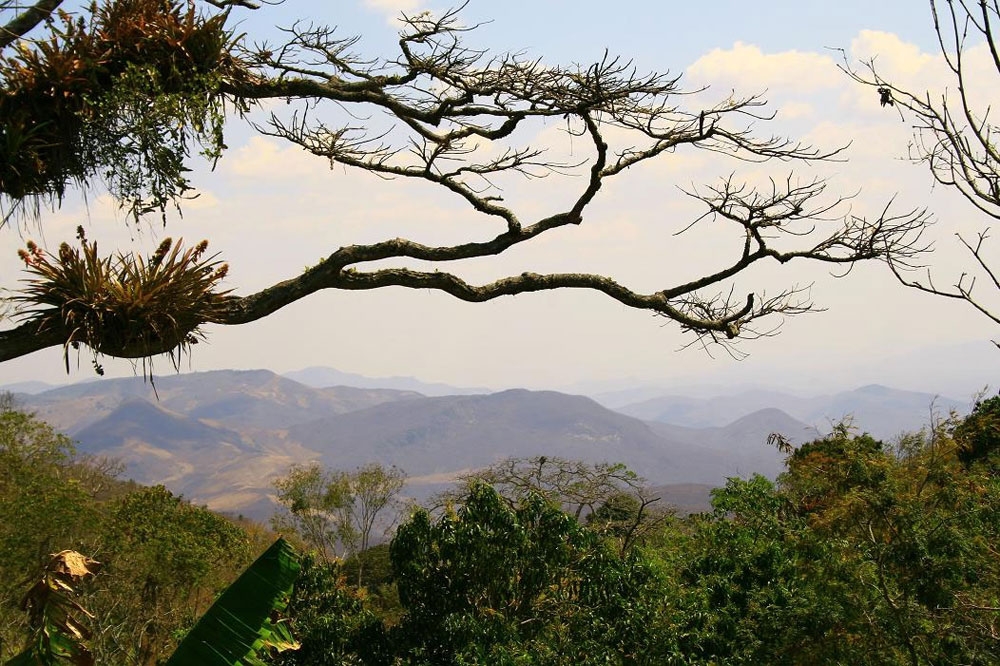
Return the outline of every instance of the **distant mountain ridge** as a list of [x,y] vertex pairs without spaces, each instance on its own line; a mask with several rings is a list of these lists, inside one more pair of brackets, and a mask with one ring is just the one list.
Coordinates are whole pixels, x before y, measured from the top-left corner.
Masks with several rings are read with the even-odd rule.
[[0,390],[6,391],[12,393],[35,394],[57,388],[57,386],[49,383],[38,381],[22,381],[0,386]]
[[242,442],[242,437],[234,431],[211,426],[201,421],[170,412],[142,398],[131,398],[126,400],[104,417],[75,432],[75,437],[80,443],[80,449],[87,453],[103,453],[106,449],[106,442],[135,439],[164,448],[175,448],[180,442],[203,442],[213,439],[230,439],[235,442]]
[[683,442],[663,440],[644,422],[607,410],[588,398],[546,391],[539,392],[517,389],[481,396],[457,396],[429,398],[379,406],[335,416],[291,428],[288,435],[320,453],[327,464],[350,467],[374,460],[390,460],[415,475],[431,475],[482,467],[503,458],[546,455],[595,461],[622,461],[634,469],[649,469],[669,482],[693,476],[714,481],[724,478],[716,467],[702,465],[697,452],[690,450]]
[[677,395],[665,395],[615,407],[616,411],[645,420],[697,428],[714,427],[762,409],[777,408],[798,420],[825,432],[831,424],[847,418],[858,428],[878,438],[889,440],[904,432],[918,430],[931,422],[932,409],[940,416],[947,416],[949,412],[966,413],[971,409],[970,401],[962,401],[927,393],[899,390],[879,385],[869,385],[849,391],[813,397],[803,397],[767,390],[748,391],[705,398],[695,398]]
[[170,375],[156,378],[154,384],[140,377],[110,379],[69,385],[22,398],[39,416],[70,434],[103,417],[125,400],[140,398],[182,415],[240,428],[280,428],[337,413],[345,412],[389,401],[410,399],[423,396],[411,391],[341,387],[314,389],[266,370],[221,370],[207,372]]
[[472,388],[455,386],[442,383],[428,383],[412,377],[370,377],[358,374],[345,372],[329,367],[315,366],[285,373],[282,375],[309,387],[320,388],[339,386],[348,386],[360,388],[392,389],[418,392],[426,396],[461,395],[491,393],[490,389],[479,387]]
[[[818,430],[799,421],[778,409],[768,408],[748,414],[722,427],[692,428],[657,422],[647,422],[653,431],[665,438],[687,442],[705,455],[712,454],[720,461],[724,461],[729,471],[728,476],[748,477],[756,472],[774,479],[783,469],[785,457],[778,455],[775,449],[765,444],[772,433],[780,433],[794,443],[799,444],[819,438],[821,434]],[[733,447],[734,442],[757,442],[759,446]],[[705,483],[702,479],[688,478],[688,483]]]
[[[408,492],[421,497],[450,483],[459,474],[511,456],[549,455],[591,461],[623,462],[654,484],[683,484],[692,491],[669,491],[667,496],[706,498],[706,489],[723,484],[727,476],[760,473],[773,477],[782,469],[783,455],[765,443],[770,432],[779,432],[800,443],[819,436],[819,430],[773,406],[745,412],[750,399],[722,398],[717,402],[663,398],[633,406],[637,410],[672,409],[690,419],[732,405],[734,417],[724,424],[701,427],[646,421],[604,407],[590,398],[551,391],[506,390],[497,393],[430,396],[407,390],[338,386],[315,389],[266,370],[178,374],[157,378],[155,388],[141,378],[108,379],[62,387],[34,395],[19,394],[24,405],[79,441],[82,452],[116,457],[127,463],[128,475],[143,483],[161,483],[210,508],[266,517],[273,506],[271,482],[292,464],[315,460],[346,470],[373,460],[399,466],[412,477]],[[892,405],[901,392],[868,388],[857,393],[874,405]]]

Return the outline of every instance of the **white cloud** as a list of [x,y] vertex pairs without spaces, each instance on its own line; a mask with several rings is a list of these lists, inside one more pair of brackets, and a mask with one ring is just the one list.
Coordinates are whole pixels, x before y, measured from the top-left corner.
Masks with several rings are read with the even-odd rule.
[[220,163],[223,170],[241,177],[264,178],[275,180],[299,180],[303,178],[320,176],[329,171],[329,166],[327,162],[308,153],[298,146],[280,143],[276,140],[268,137],[254,136],[243,146],[230,152]]
[[758,46],[737,42],[729,49],[715,49],[700,58],[688,68],[687,74],[696,85],[708,84],[716,87],[723,85],[734,87],[737,91],[754,92],[761,88],[790,88],[804,93],[838,86],[842,78],[831,56],[818,53],[791,51],[769,54],[762,51]]
[[778,111],[781,118],[790,120],[793,119],[803,119],[811,117],[815,115],[816,109],[813,104],[806,102],[791,102],[780,105],[782,106]]
[[[862,75],[867,75],[869,63],[882,79],[921,98],[928,92],[932,101],[939,104],[945,93],[958,101],[957,79],[941,54],[922,52],[918,46],[904,41],[894,34],[875,31],[862,31],[852,43],[851,52],[856,67]],[[986,43],[978,43],[962,50],[962,65],[967,83],[967,93],[972,108],[985,110],[989,106],[995,106],[998,102],[996,94],[997,69]],[[871,90],[856,85],[855,97],[870,108]]]
[[905,42],[897,35],[880,31],[864,30],[851,42],[851,55],[859,61],[868,61],[873,59],[879,70],[885,72],[887,76],[900,79],[905,86],[922,77],[926,86],[926,76],[930,70],[939,69],[934,78],[939,78],[943,71],[940,67],[943,63],[939,54],[923,53],[917,45]]
[[210,191],[204,190],[198,190],[193,198],[187,199],[182,203],[183,210],[202,210],[214,208],[220,205],[220,201],[218,197]]
[[420,0],[365,0],[365,6],[384,15],[391,25],[395,25],[397,20],[404,14],[411,16],[417,13],[422,9],[422,4]]

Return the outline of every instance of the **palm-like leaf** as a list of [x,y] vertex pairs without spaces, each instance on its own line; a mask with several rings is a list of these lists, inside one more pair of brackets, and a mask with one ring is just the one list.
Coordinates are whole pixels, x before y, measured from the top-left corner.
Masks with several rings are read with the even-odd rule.
[[300,566],[291,547],[284,539],[280,538],[233,583],[229,586],[187,635],[167,662],[166,666],[257,666],[263,664],[258,655],[269,650],[293,649],[298,646],[291,637],[286,624],[275,620],[275,614],[284,609]]

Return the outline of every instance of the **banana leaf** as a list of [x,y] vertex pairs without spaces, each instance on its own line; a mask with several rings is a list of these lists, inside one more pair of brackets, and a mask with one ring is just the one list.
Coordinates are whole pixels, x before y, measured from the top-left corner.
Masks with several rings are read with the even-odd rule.
[[165,666],[257,666],[263,663],[259,658],[267,651],[280,651],[297,647],[288,630],[287,624],[276,619],[286,604],[299,569],[294,550],[284,539],[280,538],[235,581],[228,587],[185,637]]

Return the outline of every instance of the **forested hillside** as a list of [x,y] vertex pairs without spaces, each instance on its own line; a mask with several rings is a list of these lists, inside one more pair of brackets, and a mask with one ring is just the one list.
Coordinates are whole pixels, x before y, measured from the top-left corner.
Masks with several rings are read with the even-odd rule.
[[[1000,397],[981,402],[970,417],[950,420],[889,445],[841,426],[825,437],[800,446],[783,445],[787,463],[776,483],[761,476],[733,480],[713,493],[711,512],[681,518],[658,504],[636,476],[621,467],[601,468],[541,457],[472,478],[435,509],[406,510],[391,542],[342,558],[317,548],[301,522],[284,524],[299,545],[302,568],[284,616],[298,646],[264,658],[280,666],[335,664],[994,664],[1000,657],[1000,554]],[[96,558],[104,566],[77,598],[87,632],[73,639],[86,642],[100,664],[147,665],[164,658],[223,587],[271,540],[266,530],[248,523],[237,524],[157,488],[117,481],[113,462],[76,456],[70,441],[30,415],[8,408],[0,416],[0,618],[0,661],[21,651],[31,625],[19,601],[49,553],[71,548]],[[294,515],[317,517],[295,492],[284,494]],[[591,511],[571,510],[586,486]]]
[[146,487],[117,479],[121,467],[112,460],[77,455],[71,441],[31,415],[5,407],[0,413],[0,664],[22,651],[31,622],[21,603],[31,581],[38,578],[51,553],[72,549],[102,562],[103,570],[78,600],[94,617],[86,622],[92,634],[91,645],[98,664],[155,664],[169,653],[183,632],[209,606],[217,593],[268,544],[268,536],[249,524],[242,525],[183,500],[160,486]]

